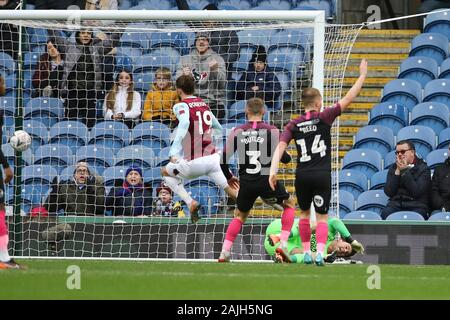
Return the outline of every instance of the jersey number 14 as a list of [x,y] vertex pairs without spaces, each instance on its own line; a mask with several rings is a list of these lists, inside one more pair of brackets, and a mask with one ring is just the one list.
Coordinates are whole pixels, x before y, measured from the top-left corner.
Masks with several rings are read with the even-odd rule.
[[[312,144],[311,151],[312,154],[316,154],[319,153],[320,157],[324,157],[326,154],[326,150],[327,148],[325,144],[324,140],[320,140],[321,136],[320,134],[314,137],[314,140]],[[308,153],[308,152],[306,144],[305,139],[299,139],[295,142],[299,145],[301,149],[301,156],[299,160],[301,162],[307,162],[311,160],[311,156]]]

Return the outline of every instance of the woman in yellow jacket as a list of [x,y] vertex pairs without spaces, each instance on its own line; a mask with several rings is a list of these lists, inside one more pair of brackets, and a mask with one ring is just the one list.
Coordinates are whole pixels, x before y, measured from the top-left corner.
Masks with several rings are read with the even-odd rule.
[[171,73],[169,69],[161,66],[157,71],[156,70],[154,83],[152,85],[152,90],[147,93],[144,105],[144,110],[142,118],[145,121],[159,121],[167,125],[172,128],[176,126],[176,117],[172,110],[174,105],[179,102],[178,96],[173,86],[171,79]]

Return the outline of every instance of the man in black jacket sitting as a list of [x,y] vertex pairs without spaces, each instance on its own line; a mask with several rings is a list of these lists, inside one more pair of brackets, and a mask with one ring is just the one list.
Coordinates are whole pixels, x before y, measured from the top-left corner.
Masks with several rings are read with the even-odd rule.
[[416,156],[414,144],[407,140],[402,140],[397,143],[396,148],[396,161],[389,169],[387,176],[387,180],[384,188],[385,194],[389,197],[389,201],[386,207],[381,211],[381,216],[384,220],[391,214],[398,211],[413,211],[417,212],[427,219],[429,210],[429,191],[431,188],[431,175],[430,170],[424,161]]
[[432,180],[432,195],[431,197],[433,210],[446,211],[450,211],[450,144],[449,147],[449,157],[439,166],[435,169]]

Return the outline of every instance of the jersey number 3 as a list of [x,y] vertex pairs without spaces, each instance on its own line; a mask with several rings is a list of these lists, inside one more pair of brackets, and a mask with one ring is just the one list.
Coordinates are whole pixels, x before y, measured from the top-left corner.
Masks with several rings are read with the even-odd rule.
[[[314,141],[313,141],[311,149],[311,153],[314,154],[319,153],[320,157],[324,157],[326,154],[326,150],[327,148],[325,144],[324,140],[320,140],[321,136],[320,134],[314,137]],[[306,144],[305,139],[300,139],[295,141],[299,146],[300,144],[301,152],[300,162],[307,162],[311,160],[311,156],[307,154],[309,153],[308,152]]]
[[257,174],[261,171],[261,167],[262,167],[260,162],[258,159],[261,154],[261,151],[246,151],[246,154],[250,157],[249,160],[249,164],[254,165],[255,165],[255,168],[251,169],[247,168],[246,171],[249,174]]

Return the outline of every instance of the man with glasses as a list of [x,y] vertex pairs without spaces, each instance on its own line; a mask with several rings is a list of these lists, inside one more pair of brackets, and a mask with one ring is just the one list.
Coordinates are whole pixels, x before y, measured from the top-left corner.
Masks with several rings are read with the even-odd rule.
[[446,212],[450,210],[450,146],[449,144],[448,158],[440,165],[434,170],[432,181],[432,194],[431,198],[433,210],[437,210]]
[[386,182],[384,189],[385,194],[389,197],[389,201],[387,205],[381,212],[381,216],[384,220],[391,214],[398,211],[414,211],[420,214],[426,219],[428,218],[429,206],[429,191],[431,188],[431,175],[430,170],[424,161],[417,156],[415,152],[415,148],[413,143],[407,140],[402,140],[396,143],[396,161],[389,169]]
[[60,210],[64,211],[64,215],[91,215],[104,214],[104,209],[105,189],[102,178],[93,176],[86,162],[77,162],[72,181],[66,181],[53,188],[53,189],[46,201],[45,206],[49,213],[59,213]]

